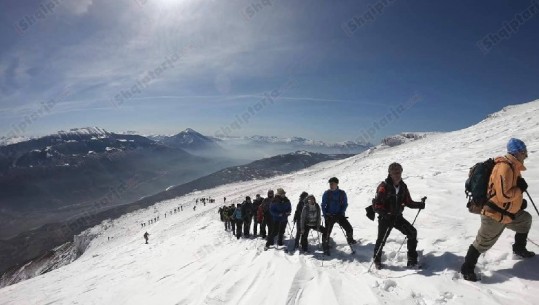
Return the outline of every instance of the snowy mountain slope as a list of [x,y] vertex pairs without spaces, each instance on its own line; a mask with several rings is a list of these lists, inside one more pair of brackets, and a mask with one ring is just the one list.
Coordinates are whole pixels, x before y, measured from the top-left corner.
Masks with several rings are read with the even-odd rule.
[[[511,248],[513,233],[507,230],[492,249],[480,257],[478,266],[483,274],[482,283],[471,283],[458,279],[458,270],[465,254],[479,227],[479,217],[466,212],[463,185],[470,166],[489,157],[504,153],[507,140],[512,136],[522,138],[528,144],[529,158],[525,161],[528,169],[523,175],[530,186],[529,191],[539,203],[539,120],[539,100],[531,103],[506,108],[474,126],[458,131],[431,136],[395,147],[373,149],[345,160],[324,162],[302,171],[269,179],[225,185],[202,193],[196,192],[128,214],[114,221],[93,240],[79,259],[71,264],[43,275],[0,290],[0,304],[341,304],[535,304],[539,290],[539,257],[521,261],[512,259]],[[257,239],[234,239],[224,228],[217,215],[218,204],[203,206],[199,204],[195,213],[190,207],[199,196],[228,197],[227,202],[239,202],[245,195],[264,194],[270,188],[284,187],[294,206],[301,191],[307,190],[319,199],[326,188],[328,177],[339,176],[341,188],[347,191],[350,204],[347,213],[354,228],[355,237],[360,239],[356,255],[352,255],[338,226],[333,229],[332,237],[336,245],[330,258],[295,254],[291,256],[277,250],[261,251],[264,241]],[[404,168],[403,176],[415,200],[428,195],[427,206],[417,217],[418,239],[425,270],[405,270],[405,246],[394,262],[396,252],[404,238],[399,232],[393,231],[384,250],[387,269],[371,273],[366,272],[370,264],[376,235],[376,225],[364,216],[364,207],[370,202],[377,184],[386,177],[388,163],[400,161]],[[533,222],[528,249],[539,252],[539,226]],[[184,204],[184,211],[164,218],[162,214]],[[143,229],[139,224],[157,216],[161,216],[158,222]],[[412,221],[416,214],[416,210],[405,210],[405,217]],[[150,234],[150,245],[144,245],[142,235],[147,230]],[[530,205],[528,210],[536,221],[538,216]],[[311,249],[317,245],[311,241]]]

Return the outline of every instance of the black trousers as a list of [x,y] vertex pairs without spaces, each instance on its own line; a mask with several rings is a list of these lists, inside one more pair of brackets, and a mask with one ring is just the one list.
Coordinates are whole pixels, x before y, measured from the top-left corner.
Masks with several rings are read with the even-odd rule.
[[375,261],[381,261],[382,250],[385,243],[384,237],[387,233],[386,241],[390,233],[393,228],[398,230],[407,237],[408,260],[417,260],[417,253],[416,249],[417,245],[417,230],[401,215],[396,216],[392,216],[378,217],[378,234],[374,250],[374,255]]
[[248,237],[250,234],[250,229],[252,218],[253,217],[247,216],[244,220],[243,225],[244,235]]
[[344,215],[334,215],[332,216],[327,216],[325,219],[325,224],[327,228],[327,234],[326,241],[328,242],[335,223],[338,223],[345,230],[347,239],[352,238],[353,238],[353,229],[350,223]]
[[309,233],[311,229],[319,232],[322,234],[322,248],[325,250],[329,249],[328,243],[327,232],[326,228],[323,226],[316,227],[306,226],[304,230],[304,232],[301,236],[301,245],[303,250],[307,252],[308,246],[308,241]]
[[287,221],[282,222],[276,221],[275,221],[271,223],[271,227],[267,240],[266,246],[268,247],[275,244],[274,243],[275,237],[279,238],[278,239],[277,243],[280,247],[281,246],[283,245],[283,241],[284,235],[287,225]]
[[271,226],[272,222],[271,216],[268,212],[267,214],[264,214],[264,218],[262,223],[261,226],[261,234],[263,238],[265,238],[270,234],[271,230]]
[[262,224],[257,221],[256,217],[253,217],[253,235],[255,235],[256,236],[258,232],[258,226],[260,226],[260,233],[262,233]]
[[235,234],[236,230],[236,222],[233,218],[232,220],[231,218],[230,223],[232,231],[232,234],[235,235],[236,233]]

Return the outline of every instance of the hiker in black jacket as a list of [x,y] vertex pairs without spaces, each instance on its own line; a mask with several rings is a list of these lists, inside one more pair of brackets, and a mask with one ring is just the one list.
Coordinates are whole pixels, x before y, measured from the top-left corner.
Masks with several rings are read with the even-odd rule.
[[294,250],[298,248],[299,246],[301,232],[300,227],[300,219],[304,204],[308,195],[308,193],[304,191],[300,195],[298,203],[296,207],[293,219],[293,222],[296,226],[296,233],[295,237]]
[[423,197],[421,202],[414,202],[411,197],[407,186],[402,180],[401,176],[403,169],[399,163],[391,163],[388,169],[388,177],[378,187],[376,193],[376,197],[373,201],[374,210],[379,214],[378,219],[378,235],[374,250],[374,263],[377,270],[382,267],[381,263],[382,249],[392,228],[396,228],[407,237],[408,260],[407,267],[413,267],[417,265],[418,261],[418,255],[416,250],[417,244],[417,231],[402,215],[405,206],[414,209],[425,209],[425,197]]
[[263,216],[262,219],[262,223],[261,232],[262,238],[266,239],[266,238],[271,232],[272,217],[270,212],[270,208],[272,201],[273,203],[274,196],[274,192],[273,190],[269,190],[267,194],[267,198],[264,199],[260,207]]
[[250,228],[252,220],[253,212],[253,205],[249,196],[247,196],[245,200],[242,204],[243,224],[243,228],[245,237],[249,237],[250,235]]
[[236,233],[236,221],[233,216],[234,213],[236,208],[235,205],[236,204],[231,204],[228,209],[227,216],[229,217],[227,217],[231,227],[231,231],[234,236]]

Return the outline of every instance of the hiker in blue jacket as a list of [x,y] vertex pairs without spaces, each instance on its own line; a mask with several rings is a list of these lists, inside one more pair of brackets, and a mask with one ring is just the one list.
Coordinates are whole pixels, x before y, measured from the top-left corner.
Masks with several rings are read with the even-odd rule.
[[243,224],[245,219],[245,215],[243,215],[242,204],[238,204],[234,212],[232,217],[234,222],[236,223],[236,236],[239,240],[242,234]]
[[287,219],[291,212],[291,204],[289,199],[285,196],[286,192],[281,188],[279,188],[270,206],[270,211],[272,218],[271,228],[268,237],[265,248],[266,251],[270,246],[274,245],[274,240],[277,235],[278,239],[277,245],[282,247],[283,241],[284,233],[286,229],[288,221]]
[[323,194],[321,207],[325,221],[327,232],[327,242],[329,242],[329,237],[331,234],[334,224],[337,223],[345,230],[348,244],[355,244],[356,242],[353,237],[353,229],[345,214],[348,205],[346,193],[338,187],[339,180],[335,177],[332,177],[329,181],[330,189]]

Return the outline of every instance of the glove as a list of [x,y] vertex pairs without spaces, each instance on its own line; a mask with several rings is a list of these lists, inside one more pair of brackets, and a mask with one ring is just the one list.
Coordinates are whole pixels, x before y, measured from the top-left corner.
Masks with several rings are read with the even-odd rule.
[[519,187],[521,189],[522,193],[526,192],[528,185],[524,179],[525,178],[519,177],[517,179],[517,187]]
[[523,199],[522,202],[521,206],[521,210],[525,210],[527,207],[527,203],[526,199]]

